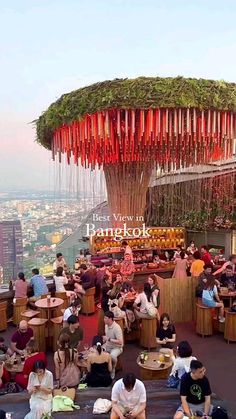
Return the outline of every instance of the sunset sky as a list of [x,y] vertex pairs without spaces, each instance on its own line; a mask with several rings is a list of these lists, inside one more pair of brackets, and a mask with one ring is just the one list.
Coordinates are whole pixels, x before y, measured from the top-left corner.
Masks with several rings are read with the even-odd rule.
[[53,187],[52,176],[53,167],[50,161],[50,153],[35,143],[35,131],[30,122],[35,119],[54,101],[62,94],[94,82],[120,77],[155,76],[175,76],[179,75],[236,81],[236,2],[232,0],[221,1],[215,0],[172,0],[168,1],[150,0],[14,0],[6,1],[0,0],[0,71],[1,75],[0,82],[0,139],[1,143],[0,160],[0,191],[6,188],[26,188],[48,189]]

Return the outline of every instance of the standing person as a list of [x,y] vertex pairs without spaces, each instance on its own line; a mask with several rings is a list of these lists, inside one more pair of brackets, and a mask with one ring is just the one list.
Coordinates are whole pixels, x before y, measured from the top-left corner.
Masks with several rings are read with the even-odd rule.
[[46,365],[47,365],[46,354],[43,352],[39,352],[38,343],[34,340],[30,340],[27,345],[26,347],[26,351],[27,355],[24,365],[22,373],[20,373],[16,374],[15,378],[15,382],[20,385],[23,389],[26,389],[28,384],[29,374],[33,371],[33,367],[36,361],[42,360],[45,364]]
[[109,386],[112,382],[111,376],[112,368],[112,359],[109,353],[104,351],[102,347],[103,343],[103,340],[101,336],[95,336],[92,342],[93,352],[88,355],[87,363],[87,367],[88,373],[86,377],[86,382],[88,386],[95,387],[105,387]]
[[206,264],[210,264],[212,263],[211,256],[208,250],[208,247],[206,245],[202,245],[201,247],[201,251],[202,259],[205,265]]
[[40,296],[48,293],[48,289],[47,285],[43,276],[39,274],[39,270],[36,268],[35,268],[31,270],[33,275],[30,281],[30,285],[32,286],[34,294],[33,297],[30,297],[29,300],[34,301],[42,297]]
[[127,373],[124,378],[117,381],[114,385],[112,389],[112,394],[111,398],[112,402],[112,409],[110,419],[121,419],[128,418],[145,419],[146,417],[145,411],[146,407],[146,390],[144,385],[142,381],[138,380],[133,373]]
[[127,241],[126,240],[122,240],[121,245],[121,249],[124,249],[124,254],[129,254],[130,256],[130,260],[133,261],[133,255],[132,248],[129,246]]
[[24,419],[41,419],[44,414],[50,414],[52,410],[52,404],[53,382],[53,375],[50,371],[46,369],[46,366],[44,362],[40,360],[35,362],[33,369],[29,376],[29,381],[27,389],[30,395],[30,412],[26,415]]
[[137,296],[135,300],[133,305],[134,311],[136,318],[152,318],[157,317],[157,310],[154,304],[153,300],[151,287],[149,283],[144,283],[144,291]]
[[193,255],[197,250],[198,252],[198,248],[195,246],[195,242],[192,240],[191,240],[189,245],[187,249],[187,253],[191,254]]
[[83,339],[83,330],[80,326],[79,321],[79,317],[75,315],[71,315],[67,320],[68,324],[68,327],[62,328],[59,337],[64,334],[69,335],[70,339],[70,345],[72,349],[79,349],[80,344]]
[[235,274],[236,272],[236,255],[234,254],[233,254],[229,256],[229,260],[224,263],[217,271],[215,271],[213,275],[216,275],[225,271],[227,266],[230,265],[232,266],[232,269]]
[[30,340],[33,339],[33,331],[28,325],[27,321],[23,320],[19,322],[19,325],[18,329],[12,336],[10,346],[10,351],[11,353],[15,353],[21,355],[23,355],[26,347]]
[[193,253],[193,256],[194,260],[191,265],[190,272],[192,277],[199,277],[199,275],[203,272],[205,263],[204,262],[201,258],[201,255],[199,251],[197,251]]
[[202,302],[205,306],[213,308],[219,308],[219,320],[222,324],[225,320],[224,315],[224,304],[219,298],[217,289],[216,282],[214,277],[210,278],[208,278],[202,293]]
[[174,262],[175,263],[175,267],[172,278],[173,277],[178,279],[187,278],[187,272],[188,262],[185,256],[186,256],[185,252],[181,250],[180,255],[180,256],[176,258]]
[[114,320],[114,315],[111,311],[107,311],[104,316],[105,330],[105,334],[103,337],[103,341],[105,350],[111,354],[112,362],[112,367],[111,378],[114,379],[115,377],[115,368],[117,363],[117,359],[119,356],[123,351],[124,342],[123,337],[123,333],[121,328]]
[[64,272],[67,273],[65,272],[69,271],[69,269],[67,264],[62,254],[63,253],[57,253],[56,255],[56,259],[53,264],[53,271],[55,274],[58,267],[62,267]]
[[174,253],[173,259],[176,260],[176,258],[180,258],[180,254],[182,250],[183,251],[182,247],[181,245],[177,245],[176,247],[176,251]]
[[18,277],[15,282],[15,298],[26,298],[27,296],[27,287],[28,287],[27,283],[25,279],[25,276],[23,272],[19,272],[18,275]]
[[70,298],[70,302],[71,302],[76,298],[76,294],[74,291],[66,290],[64,286],[68,284],[68,278],[64,275],[62,267],[58,267],[56,270],[56,273],[54,277],[53,277],[55,282],[56,292],[65,292],[68,297]]
[[156,274],[150,274],[147,281],[150,285],[152,294],[152,299],[155,307],[158,309],[160,305],[160,289],[158,285],[158,278]]
[[128,280],[131,281],[133,280],[133,275],[135,271],[135,266],[129,253],[126,253],[124,256],[124,260],[121,264],[120,269],[120,274]]
[[211,398],[211,390],[209,382],[205,374],[206,370],[201,362],[197,360],[192,360],[190,364],[190,372],[186,373],[182,376],[180,387],[181,405],[177,410],[174,416],[174,419],[183,419],[184,416],[191,417],[197,413],[195,412],[201,412],[201,416],[208,418],[212,411]]
[[165,352],[170,353],[173,357],[173,352],[174,344],[176,340],[176,332],[174,324],[171,323],[169,315],[167,313],[163,313],[160,318],[160,325],[158,329],[156,334],[156,338],[157,344],[161,345],[161,352]]

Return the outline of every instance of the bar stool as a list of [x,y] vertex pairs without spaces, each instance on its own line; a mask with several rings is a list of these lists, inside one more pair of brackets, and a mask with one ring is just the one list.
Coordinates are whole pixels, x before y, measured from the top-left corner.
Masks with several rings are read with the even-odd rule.
[[33,332],[34,338],[38,343],[39,347],[39,350],[43,352],[46,352],[46,330],[45,330],[48,319],[38,318],[32,318],[28,323],[29,327],[32,328]]
[[0,331],[3,331],[7,329],[7,301],[5,301],[0,303]]
[[27,301],[28,301],[27,297],[23,298],[17,298],[15,302],[14,304],[13,302],[13,323],[14,325],[18,325],[21,319],[21,312],[26,310],[27,308]]
[[225,310],[225,322],[224,339],[227,340],[228,345],[230,341],[236,341],[236,314],[235,312],[231,312],[227,307]]
[[154,348],[157,347],[156,337],[157,325],[157,319],[155,318],[142,318],[140,339],[140,346],[147,348],[150,350],[150,348]]
[[21,315],[21,320],[26,320],[27,322],[31,319],[35,317],[38,317],[40,313],[40,311],[32,310],[27,310],[22,312],[21,311],[20,317]]
[[65,309],[69,307],[69,302],[70,300],[66,293],[67,292],[55,292],[55,297],[57,298],[61,298],[63,300],[63,304],[55,310],[54,309],[54,313],[55,317],[57,317],[61,315],[61,309]]
[[212,317],[212,309],[209,307],[197,303],[196,306],[197,310],[196,317],[196,333],[202,335],[202,337],[206,336],[210,336],[213,334]]
[[88,289],[87,288],[86,292],[82,297],[82,302],[81,313],[86,315],[91,314],[95,312],[95,298],[94,300],[95,292],[95,287],[93,287]]
[[52,345],[54,353],[58,348],[58,344],[57,344],[59,336],[62,326],[63,317],[61,316],[58,317],[49,319],[52,324],[49,330],[50,330],[50,335],[52,335],[53,339],[53,343]]
[[98,310],[98,334],[99,336],[103,336],[105,333],[104,316],[104,312],[102,308],[101,309],[101,305],[100,302],[97,306]]

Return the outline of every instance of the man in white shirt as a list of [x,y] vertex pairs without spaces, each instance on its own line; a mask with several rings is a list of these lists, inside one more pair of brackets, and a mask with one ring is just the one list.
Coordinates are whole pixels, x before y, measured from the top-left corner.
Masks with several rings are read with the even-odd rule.
[[123,351],[123,347],[124,343],[123,334],[121,327],[114,321],[114,313],[110,311],[106,311],[104,315],[105,330],[105,334],[103,337],[104,346],[105,350],[111,354],[112,360],[112,369],[111,378],[114,379],[115,377],[115,368],[117,363],[117,359],[119,356]]
[[146,390],[144,385],[141,381],[137,379],[133,373],[127,373],[124,378],[117,381],[114,385],[112,389],[112,394],[111,398],[112,402],[112,409],[110,419],[122,419],[126,418],[133,419],[133,418],[140,419],[145,419],[146,417],[145,413],[146,405]]
[[58,267],[62,267],[65,273],[66,272],[68,271],[68,267],[64,258],[62,254],[63,253],[57,253],[56,255],[56,259],[53,264],[53,271],[55,274]]

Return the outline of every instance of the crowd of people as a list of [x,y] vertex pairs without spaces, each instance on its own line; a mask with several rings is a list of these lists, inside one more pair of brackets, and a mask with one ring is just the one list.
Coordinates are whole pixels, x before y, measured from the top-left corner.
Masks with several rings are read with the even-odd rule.
[[[134,328],[139,328],[142,318],[157,318],[156,344],[159,351],[170,355],[173,365],[166,386],[180,389],[181,404],[173,418],[180,419],[197,414],[206,418],[213,414],[210,383],[205,375],[205,367],[192,354],[192,348],[188,341],[180,341],[176,348],[177,334],[175,326],[168,313],[159,313],[161,297],[157,276],[153,274],[148,276],[142,292],[136,294],[132,282],[132,252],[128,251],[124,258],[123,270],[113,278],[111,272],[103,265],[96,270],[82,263],[80,273],[73,277],[73,291],[65,288],[68,283],[68,268],[63,255],[58,254],[54,267],[55,273],[54,278],[57,291],[67,293],[70,303],[63,315],[63,322],[58,341],[58,348],[53,355],[55,376],[47,368],[47,358],[44,352],[40,352],[32,330],[25,320],[21,321],[9,344],[5,345],[4,339],[0,336],[0,354],[5,355],[6,361],[0,361],[0,386],[7,386],[11,379],[4,363],[10,358],[20,356],[24,361],[23,371],[15,375],[15,383],[22,389],[27,389],[30,396],[30,410],[25,419],[40,419],[45,412],[51,412],[54,386],[77,387],[81,380],[91,387],[110,386],[115,378],[117,361],[124,349],[124,334],[119,324],[114,320],[123,316],[125,328],[128,333]],[[202,246],[201,254],[192,242],[186,251],[193,256],[190,269],[191,275],[198,278],[197,294],[205,305],[219,309],[219,321],[224,322],[224,306],[219,298],[217,289],[221,285],[229,287],[236,283],[235,278],[236,256],[232,255],[223,266],[214,272],[213,265],[206,246]],[[133,418],[144,419],[146,415],[146,392],[144,384],[133,374],[129,373],[113,384],[111,397],[112,403],[111,418]],[[101,309],[104,314],[104,334],[93,338],[86,359],[86,376],[81,373],[80,363],[84,356],[81,345],[84,337],[84,332],[80,325],[79,316],[81,297],[90,288],[95,286],[101,302]],[[47,285],[37,269],[33,269],[30,284],[33,289],[33,297],[29,297],[32,303],[48,292]],[[179,247],[174,256],[176,263],[176,272],[186,272],[189,262],[189,256]],[[27,284],[23,273],[19,273],[15,286],[16,299],[24,297],[27,292]],[[131,304],[126,304],[124,296],[128,294],[135,296]],[[220,274],[219,281],[215,275]]]

